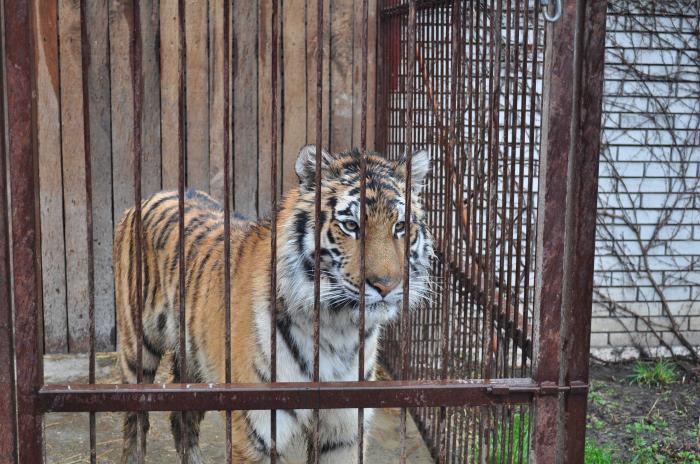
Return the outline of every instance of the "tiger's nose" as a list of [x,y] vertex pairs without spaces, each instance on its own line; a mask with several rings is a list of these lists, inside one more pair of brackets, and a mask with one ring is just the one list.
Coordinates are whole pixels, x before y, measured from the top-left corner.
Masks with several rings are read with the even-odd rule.
[[399,280],[395,280],[389,277],[381,277],[379,278],[368,278],[367,283],[378,291],[382,297],[385,297],[393,290],[399,285]]

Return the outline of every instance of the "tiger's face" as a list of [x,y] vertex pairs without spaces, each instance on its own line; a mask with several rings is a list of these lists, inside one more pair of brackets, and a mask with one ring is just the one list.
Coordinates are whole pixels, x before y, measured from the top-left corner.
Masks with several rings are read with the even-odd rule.
[[[404,248],[406,234],[410,236],[409,277],[409,305],[414,308],[429,293],[429,266],[433,251],[421,204],[420,191],[430,167],[427,151],[417,151],[412,157],[411,219],[406,218],[406,160],[393,162],[373,153],[367,154],[366,201],[367,219],[365,241],[366,272],[365,301],[368,311],[381,312],[387,320],[396,315],[403,301]],[[332,311],[358,311],[360,295],[360,152],[356,150],[332,155],[324,151],[321,157],[321,245],[320,249],[321,299],[322,305]],[[314,146],[307,145],[301,150],[295,168],[300,181],[299,196],[290,225],[291,243],[301,268],[298,278],[303,280],[293,290],[313,290],[314,258],[314,216],[316,155]]]

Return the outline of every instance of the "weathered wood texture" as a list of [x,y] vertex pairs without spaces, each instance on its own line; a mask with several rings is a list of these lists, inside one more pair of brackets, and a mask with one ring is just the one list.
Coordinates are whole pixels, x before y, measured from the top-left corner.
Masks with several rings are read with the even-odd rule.
[[[129,48],[133,10],[131,0],[102,0],[88,3],[87,26],[91,48],[90,69],[82,70],[79,3],[75,0],[34,0],[37,84],[41,203],[43,292],[46,352],[81,352],[89,348],[87,310],[87,268],[82,101],[82,79],[88,79],[90,117],[94,232],[97,349],[112,350],[116,343],[114,296],[111,255],[114,227],[125,208],[133,206],[133,94]],[[251,218],[269,214],[270,195],[271,67],[272,0],[231,3],[230,66],[232,200],[235,210]],[[221,199],[223,195],[223,71],[224,49],[223,0],[186,3],[186,175],[188,187],[202,189]],[[142,195],[177,187],[179,43],[177,0],[142,0],[140,21],[143,41]],[[280,41],[278,85],[278,192],[284,192],[297,183],[293,165],[301,145],[315,142],[316,90],[316,0],[286,0],[280,3]],[[362,0],[326,1],[324,5],[323,141],[332,150],[343,150],[360,145]],[[374,141],[376,0],[370,0],[369,37],[368,141]]]

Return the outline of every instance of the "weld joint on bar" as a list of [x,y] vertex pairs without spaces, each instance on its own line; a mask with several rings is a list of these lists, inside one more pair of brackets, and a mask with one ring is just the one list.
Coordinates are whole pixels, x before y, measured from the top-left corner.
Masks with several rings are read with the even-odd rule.
[[549,381],[539,383],[538,388],[537,395],[542,396],[558,395],[559,393],[563,393],[575,395],[586,395],[590,387],[587,383],[580,381],[573,381],[566,385],[558,385],[557,383]]

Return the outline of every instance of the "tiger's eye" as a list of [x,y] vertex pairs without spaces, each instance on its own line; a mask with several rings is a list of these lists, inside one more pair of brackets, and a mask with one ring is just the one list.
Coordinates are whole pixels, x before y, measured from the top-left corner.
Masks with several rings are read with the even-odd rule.
[[350,220],[348,220],[343,222],[343,226],[349,231],[355,231],[360,228],[356,221]]
[[405,228],[405,223],[404,221],[400,221],[395,224],[395,232],[398,233],[404,232]]

